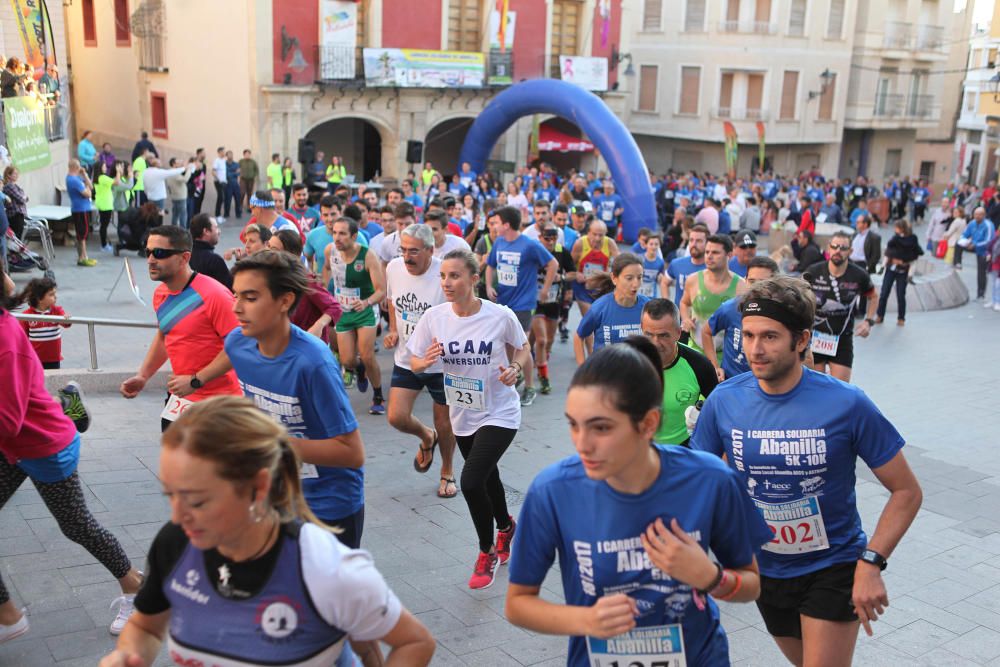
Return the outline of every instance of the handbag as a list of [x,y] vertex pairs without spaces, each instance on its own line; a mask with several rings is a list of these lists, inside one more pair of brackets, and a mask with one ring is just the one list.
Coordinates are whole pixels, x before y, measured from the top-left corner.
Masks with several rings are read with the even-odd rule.
[[948,250],[948,243],[946,239],[943,239],[938,242],[935,252],[935,256],[940,259],[945,258]]

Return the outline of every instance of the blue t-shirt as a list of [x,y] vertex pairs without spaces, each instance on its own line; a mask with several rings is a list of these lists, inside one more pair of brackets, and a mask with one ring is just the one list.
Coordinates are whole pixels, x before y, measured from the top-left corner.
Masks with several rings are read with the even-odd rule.
[[748,270],[748,267],[741,264],[736,256],[733,256],[729,261],[728,265],[731,272],[735,273],[743,278],[746,278]]
[[405,197],[404,196],[404,200],[412,204],[415,208],[420,209],[424,208],[424,201],[422,197],[418,194],[415,193],[409,196]]
[[705,269],[705,263],[695,265],[689,255],[675,260],[670,263],[667,269],[667,273],[675,282],[675,296],[674,303],[679,305],[683,296],[685,283],[688,276]]
[[363,234],[367,241],[379,234],[384,232],[383,227],[377,223],[369,221],[366,227],[362,228],[359,226],[358,230],[359,232],[359,241],[362,234]]
[[[269,358],[260,353],[256,339],[244,336],[239,326],[225,337],[225,350],[236,372],[242,391],[261,409],[286,427],[293,438],[326,439],[349,433],[357,429],[358,425],[342,382],[341,369],[329,348],[322,340],[292,324],[289,345],[279,357]],[[303,492],[310,508],[319,517],[326,520],[341,519],[357,512],[364,504],[364,470],[303,464],[301,473]]]
[[618,226],[618,216],[615,215],[615,211],[624,207],[624,203],[621,196],[616,193],[611,195],[599,195],[595,197],[593,202],[596,216],[610,228]]
[[83,180],[80,176],[66,175],[66,189],[71,201],[71,211],[75,213],[78,212],[88,212],[92,210],[92,203],[90,199],[82,194],[86,188]]
[[713,336],[721,331],[725,332],[723,346],[722,367],[727,379],[751,370],[744,356],[742,345],[742,315],[739,310],[738,305],[741,297],[735,297],[724,302],[708,320],[708,326]]
[[872,470],[888,463],[903,447],[904,440],[861,389],[824,374],[803,368],[803,377],[797,386],[783,395],[765,394],[753,373],[745,373],[718,385],[705,402],[691,440],[691,448],[727,456],[728,462],[743,480],[749,494],[775,534],[759,556],[761,574],[776,578],[793,578],[835,565],[857,561],[867,543],[856,504],[856,463],[859,456]]
[[732,226],[730,214],[724,208],[718,212],[718,225],[717,234],[730,234]]
[[[668,526],[675,517],[683,530],[692,535],[706,552],[710,549],[723,567],[734,568],[750,565],[756,549],[770,538],[770,531],[753,508],[738,477],[727,470],[723,461],[680,447],[659,447],[661,474],[646,491],[636,495],[618,492],[605,482],[588,479],[577,455],[548,466],[532,481],[520,513],[517,536],[510,561],[510,583],[540,587],[557,554],[566,605],[593,606],[601,596],[622,592],[635,599],[639,609],[638,628],[680,624],[688,665],[729,665],[728,644],[715,602],[709,598],[703,611],[695,607],[691,586],[677,582],[650,563],[639,538],[657,517]],[[567,665],[574,667],[588,666],[586,638],[570,637]]]
[[571,251],[574,246],[576,241],[580,238],[580,234],[568,224],[562,227],[565,242],[564,247]]
[[538,288],[538,273],[554,258],[539,242],[520,234],[513,242],[508,242],[502,237],[498,237],[492,246],[487,263],[497,271],[497,302],[508,307],[515,312],[533,310],[537,304]]
[[658,255],[654,260],[650,260],[642,253],[643,271],[643,277],[642,284],[640,288],[640,294],[650,298],[660,298],[659,283],[660,276],[664,273],[666,264],[664,259]]
[[637,302],[631,307],[623,307],[617,303],[613,292],[596,299],[578,326],[577,333],[583,340],[594,333],[594,344],[593,348],[595,352],[603,346],[620,342],[629,336],[641,334],[641,315],[644,304],[650,299],[642,294],[637,295]]

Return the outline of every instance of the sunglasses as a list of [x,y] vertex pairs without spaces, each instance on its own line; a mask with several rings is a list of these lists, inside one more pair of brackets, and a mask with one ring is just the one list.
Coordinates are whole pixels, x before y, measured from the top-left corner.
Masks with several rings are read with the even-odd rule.
[[153,257],[158,260],[162,260],[174,256],[182,254],[187,251],[183,250],[173,249],[155,248],[151,249],[147,248],[143,248],[142,253],[144,257],[154,256]]
[[847,245],[830,244],[828,247],[832,250],[836,251],[839,250],[847,250],[851,249],[851,247]]

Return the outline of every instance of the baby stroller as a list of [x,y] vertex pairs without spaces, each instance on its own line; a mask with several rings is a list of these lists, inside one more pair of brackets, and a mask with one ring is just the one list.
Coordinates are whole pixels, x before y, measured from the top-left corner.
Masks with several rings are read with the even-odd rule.
[[133,207],[119,213],[117,227],[118,240],[113,249],[115,256],[119,256],[121,250],[131,250],[141,252],[149,228],[158,224],[158,218],[154,218],[151,225],[149,217],[141,215],[140,209]]
[[36,268],[43,271],[45,277],[54,280],[55,276],[46,259],[41,255],[33,251],[14,234],[9,228],[6,232],[7,258],[8,265],[10,272],[29,272]]

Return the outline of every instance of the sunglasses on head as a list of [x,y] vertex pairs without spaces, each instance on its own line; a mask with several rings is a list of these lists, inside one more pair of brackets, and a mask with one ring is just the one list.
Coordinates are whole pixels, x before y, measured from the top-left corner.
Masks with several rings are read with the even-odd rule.
[[152,256],[158,260],[162,260],[172,256],[179,255],[185,252],[185,250],[158,248],[143,248],[142,253],[144,257]]

